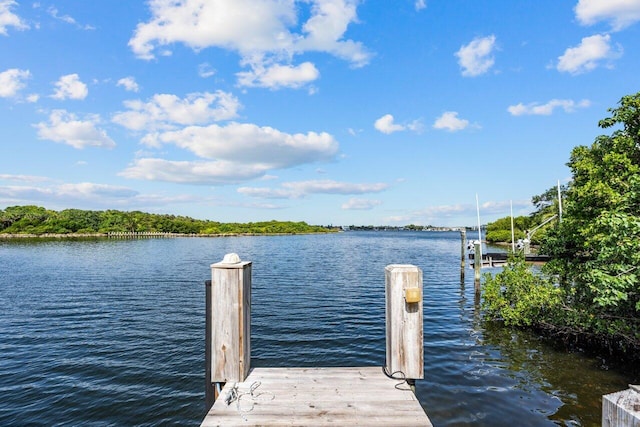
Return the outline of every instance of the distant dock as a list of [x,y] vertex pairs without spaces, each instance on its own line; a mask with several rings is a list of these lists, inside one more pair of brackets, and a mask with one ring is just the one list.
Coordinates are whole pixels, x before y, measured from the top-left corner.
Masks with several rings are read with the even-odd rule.
[[[505,265],[507,262],[508,257],[508,253],[504,252],[490,252],[482,254],[482,267],[497,267]],[[535,263],[545,263],[549,261],[550,257],[546,255],[526,254],[524,256],[526,262]],[[469,259],[475,261],[475,253],[469,253]],[[472,261],[471,264],[473,266],[476,264]]]
[[385,269],[386,325],[386,361],[384,366],[350,367],[276,368],[250,368],[251,262],[242,262],[236,254],[228,254],[223,261],[212,265],[212,279],[206,283],[206,339],[205,350],[207,414],[200,427],[221,426],[409,426],[433,426],[415,395],[415,380],[424,378],[423,347],[423,325],[422,270],[412,265],[389,265]]

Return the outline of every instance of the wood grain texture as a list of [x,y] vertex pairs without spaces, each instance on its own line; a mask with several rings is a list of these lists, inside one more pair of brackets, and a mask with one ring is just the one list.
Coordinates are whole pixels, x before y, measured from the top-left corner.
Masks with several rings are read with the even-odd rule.
[[424,379],[423,342],[423,297],[416,303],[406,303],[405,298],[406,289],[418,288],[422,296],[423,282],[422,270],[412,265],[390,265],[385,268],[386,324],[386,363],[387,369],[390,374],[398,372],[398,376],[413,379]]
[[[431,422],[415,396],[405,384],[398,385],[399,381],[388,378],[384,375],[381,367],[354,367],[348,368],[253,368],[244,382],[226,384],[220,396],[201,424],[203,427],[218,426],[405,426],[432,426]],[[227,405],[225,401],[235,384],[240,394],[240,400]],[[255,388],[253,396],[249,393],[253,384]]]
[[640,427],[640,393],[631,389],[609,394],[603,396],[602,427]]
[[248,373],[250,366],[250,334],[251,290],[251,262],[242,262],[235,264],[228,264],[218,263],[211,266],[212,273],[211,298],[211,382],[243,381]]

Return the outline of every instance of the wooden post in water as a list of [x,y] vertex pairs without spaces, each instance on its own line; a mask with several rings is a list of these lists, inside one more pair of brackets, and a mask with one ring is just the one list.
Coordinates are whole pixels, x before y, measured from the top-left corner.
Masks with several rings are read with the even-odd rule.
[[605,395],[603,396],[602,419],[602,427],[632,427],[640,426],[640,386],[634,385],[629,385],[629,389],[622,391]]
[[482,262],[481,243],[475,243],[474,248],[474,287],[476,295],[480,294],[480,282]]
[[212,383],[240,382],[245,380],[248,374],[250,366],[250,319],[251,297],[251,262],[244,262],[235,254],[226,254],[223,261],[211,265],[212,278],[211,283],[211,311],[210,315],[211,327],[210,366]]
[[462,228],[460,229],[461,241],[461,252],[460,277],[461,283],[464,283],[465,272],[466,260],[465,262],[466,250],[466,229]]
[[385,268],[386,325],[386,360],[385,367],[387,374],[402,379],[424,379],[423,330],[423,281],[422,270],[415,266],[394,264]]

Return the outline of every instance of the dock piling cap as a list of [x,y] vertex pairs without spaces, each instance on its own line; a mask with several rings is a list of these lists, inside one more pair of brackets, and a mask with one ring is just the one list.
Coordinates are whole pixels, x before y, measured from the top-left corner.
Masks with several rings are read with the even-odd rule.
[[235,253],[229,253],[224,256],[223,260],[213,264],[211,264],[211,268],[216,269],[244,269],[246,266],[251,265],[251,261],[244,261]]
[[238,254],[234,253],[229,253],[224,256],[224,257],[220,264],[237,264],[241,262],[241,260]]

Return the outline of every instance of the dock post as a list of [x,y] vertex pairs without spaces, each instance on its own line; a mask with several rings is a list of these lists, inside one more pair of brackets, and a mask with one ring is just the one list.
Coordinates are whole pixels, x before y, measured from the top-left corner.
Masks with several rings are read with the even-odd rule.
[[474,248],[475,252],[474,253],[474,285],[475,293],[480,295],[480,282],[482,262],[481,245],[480,243],[475,243]]
[[602,402],[602,427],[615,427],[640,426],[640,399],[640,386],[634,385],[629,385],[629,389],[614,393],[603,395]]
[[211,265],[212,278],[211,283],[210,304],[211,310],[208,319],[211,323],[210,338],[210,366],[212,383],[240,382],[245,380],[249,372],[250,366],[250,321],[251,299],[251,262],[241,261],[237,254],[227,254],[222,261]]
[[460,229],[461,241],[461,249],[460,272],[460,277],[461,283],[464,283],[465,272],[466,260],[465,262],[466,248],[465,246],[466,242],[466,230],[463,228]]
[[[394,264],[385,268],[386,325],[386,355],[385,370],[388,375],[402,379],[412,380],[424,378],[423,321],[423,279],[422,270],[415,266]],[[413,381],[407,381],[410,385]]]

